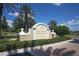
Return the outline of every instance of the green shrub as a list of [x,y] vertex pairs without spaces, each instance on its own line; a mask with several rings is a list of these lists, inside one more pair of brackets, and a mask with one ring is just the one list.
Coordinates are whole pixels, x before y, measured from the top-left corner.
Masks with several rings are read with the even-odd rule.
[[71,39],[68,37],[62,36],[64,37],[58,37],[50,39],[43,39],[39,40],[41,39],[37,40],[27,41],[16,41],[18,40],[14,41],[2,40],[0,40],[0,51],[6,51],[13,50],[21,48],[30,47],[42,45],[54,43],[63,41]]

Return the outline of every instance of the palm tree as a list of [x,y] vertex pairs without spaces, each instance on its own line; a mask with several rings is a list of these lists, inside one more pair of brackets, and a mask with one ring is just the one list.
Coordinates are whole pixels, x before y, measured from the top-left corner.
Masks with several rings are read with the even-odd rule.
[[50,30],[53,31],[51,30],[56,30],[57,26],[57,24],[55,20],[50,20],[49,25]]
[[25,25],[27,26],[25,27],[26,33],[28,30],[28,23],[30,19],[33,19],[33,16],[31,15],[34,15],[32,10],[28,4],[23,4],[21,8],[20,9],[22,13],[24,13]]

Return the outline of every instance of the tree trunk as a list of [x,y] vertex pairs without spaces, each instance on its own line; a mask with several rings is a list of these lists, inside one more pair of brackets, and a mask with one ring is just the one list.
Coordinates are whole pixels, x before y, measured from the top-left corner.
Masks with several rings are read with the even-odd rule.
[[0,3],[0,37],[2,34],[2,22],[1,17],[2,19],[2,13],[3,5],[4,4]]
[[0,3],[0,18],[2,15],[3,3]]
[[28,25],[27,21],[28,17],[27,16],[27,12],[25,12],[25,31],[28,32]]

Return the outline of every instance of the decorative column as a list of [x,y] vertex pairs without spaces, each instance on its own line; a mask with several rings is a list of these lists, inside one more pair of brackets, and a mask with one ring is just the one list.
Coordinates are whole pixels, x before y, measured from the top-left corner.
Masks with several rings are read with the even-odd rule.
[[53,29],[52,32],[51,32],[53,37],[56,37],[56,34]]
[[16,35],[18,36],[18,40],[21,40],[22,41],[26,39],[25,36],[28,34],[25,33],[23,28],[21,28],[21,32],[20,32]]

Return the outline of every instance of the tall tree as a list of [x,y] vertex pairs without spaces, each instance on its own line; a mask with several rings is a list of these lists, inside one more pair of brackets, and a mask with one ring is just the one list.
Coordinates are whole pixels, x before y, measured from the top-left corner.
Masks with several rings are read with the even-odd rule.
[[0,37],[2,34],[2,7],[3,7],[2,3],[0,3]]
[[64,35],[70,34],[70,31],[68,27],[66,26],[58,26],[56,29],[56,33],[61,36]]
[[23,18],[17,17],[13,22],[13,30],[17,32],[21,31],[20,30],[20,28],[24,28],[23,25],[24,27],[24,23],[22,19]]
[[12,12],[16,9],[18,8],[14,7],[17,5],[13,3],[0,3],[0,35],[2,31],[1,32],[2,28],[2,20],[1,19],[3,15],[4,10],[6,10],[10,12]]
[[[33,12],[29,5],[28,4],[24,4],[20,7],[21,11],[22,13],[23,11],[25,23],[23,24],[25,24],[25,28],[23,28],[27,31],[25,32],[28,32],[29,27],[32,27],[28,25],[32,24],[31,23],[32,20],[34,22],[33,16]],[[36,23],[32,23],[33,25],[32,26]]]
[[55,20],[51,20],[49,23],[49,27],[51,31],[54,30],[56,30],[57,26],[57,24]]
[[0,37],[2,34],[2,18],[0,16]]
[[[26,27],[25,22],[24,15],[22,14],[20,15],[15,19],[13,23],[13,27],[14,31],[19,32],[21,28],[25,28]],[[29,19],[28,22],[28,29],[32,27],[35,23],[35,20],[31,19]]]
[[2,10],[3,6],[1,2],[0,4],[0,18],[2,15]]
[[2,24],[2,30],[4,31],[8,31],[8,27],[9,27],[7,23],[6,17],[4,16],[3,15]]

